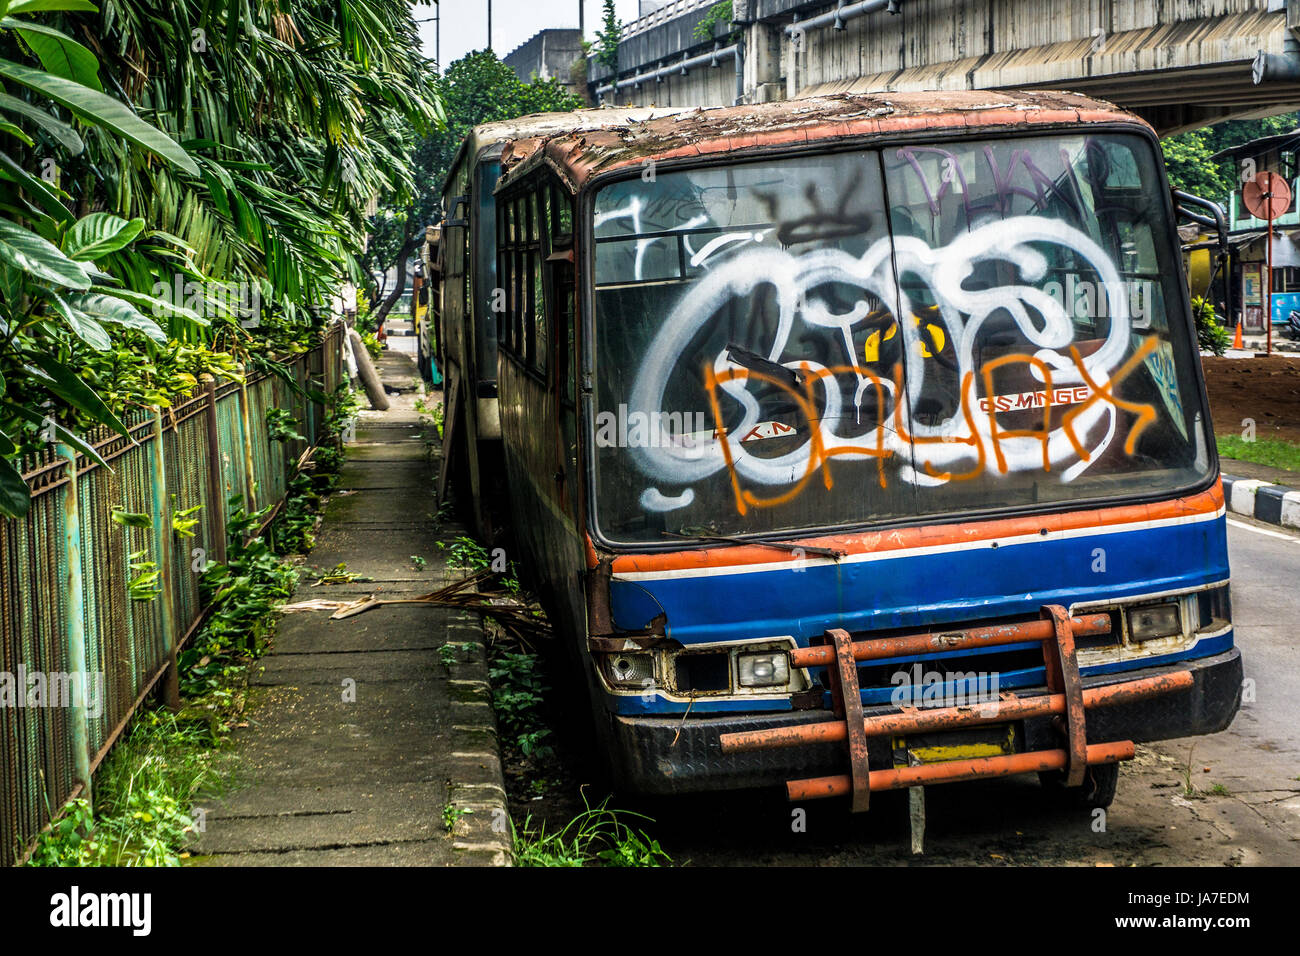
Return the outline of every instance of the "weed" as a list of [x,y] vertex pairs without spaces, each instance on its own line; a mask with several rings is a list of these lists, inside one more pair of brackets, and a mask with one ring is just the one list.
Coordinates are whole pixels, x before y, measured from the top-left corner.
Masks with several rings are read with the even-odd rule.
[[444,427],[444,406],[441,401],[430,404],[425,401],[425,396],[421,395],[414,401],[414,409],[423,416],[427,415],[436,429],[438,438],[441,442],[443,437]]
[[[199,519],[191,517],[202,509],[203,505],[199,504],[188,509],[172,511],[172,528],[175,535],[181,538],[195,538],[195,529],[199,523]],[[176,497],[173,493],[171,497],[174,506]]]
[[436,547],[447,552],[449,561],[447,566],[453,570],[464,570],[472,573],[484,570],[491,570],[500,575],[499,582],[508,592],[517,597],[521,595],[521,587],[517,569],[513,563],[505,560],[502,551],[498,549],[491,553],[475,539],[463,535],[456,537],[449,545],[445,542],[438,542]]
[[424,557],[417,555],[411,555],[410,558],[412,565],[417,572],[422,572],[428,563]]
[[1222,783],[1216,783],[1209,789],[1208,793],[1217,796],[1229,796],[1231,793],[1229,789]]
[[539,672],[539,663],[537,655],[527,651],[515,652],[497,649],[488,672],[493,688],[493,707],[503,732],[525,756],[545,757],[552,753],[551,747],[544,742],[550,733],[541,716],[540,709],[549,687]]
[[216,752],[205,715],[192,713],[193,705],[177,716],[165,710],[145,711],[95,775],[95,815],[84,800],[75,801],[40,839],[27,863],[32,866],[174,866],[180,864],[181,850],[197,827],[192,815],[195,799],[220,792],[221,780],[214,767]]
[[161,593],[160,580],[161,572],[156,562],[145,560],[148,553],[146,549],[131,553],[128,557],[128,567],[134,574],[128,585],[128,591],[133,601],[151,601]]
[[457,570],[464,570],[472,572],[489,569],[491,565],[491,559],[485,548],[474,539],[463,535],[455,538],[450,545],[444,542],[438,542],[437,547],[442,550],[446,550],[449,558],[449,568]]
[[276,407],[268,410],[265,416],[268,428],[269,437],[276,442],[298,441],[306,441],[305,437],[297,431],[302,424],[295,418],[290,410]]
[[560,785],[560,781],[546,778],[536,778],[528,781],[528,790],[533,797],[538,798],[544,797],[546,794]]
[[447,802],[443,808],[443,820],[446,831],[451,833],[459,819],[464,816],[473,814],[473,810],[469,808],[458,808]]
[[530,814],[519,828],[511,821],[516,866],[577,867],[596,865],[619,867],[655,867],[673,863],[671,857],[649,836],[625,822],[625,818],[632,817],[653,823],[651,818],[629,811],[622,811],[608,808],[608,797],[594,808],[587,804],[585,809],[556,832],[548,833],[544,822],[534,828]]

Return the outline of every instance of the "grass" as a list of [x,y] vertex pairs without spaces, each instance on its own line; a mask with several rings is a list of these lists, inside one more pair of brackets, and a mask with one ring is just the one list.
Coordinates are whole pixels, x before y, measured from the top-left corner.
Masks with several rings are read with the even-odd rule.
[[1222,457],[1300,472],[1300,443],[1274,439],[1264,439],[1248,441],[1236,435],[1221,435],[1216,438],[1219,453]]
[[653,823],[651,818],[633,812],[610,809],[607,798],[595,807],[589,806],[557,831],[547,833],[545,824],[534,825],[530,815],[519,828],[511,821],[516,867],[574,867],[597,866],[626,867],[657,867],[674,862],[656,841],[624,821],[630,817]]
[[32,866],[177,866],[182,862],[184,845],[203,824],[201,815],[196,819],[196,800],[220,794],[224,780],[215,765],[217,755],[211,722],[201,703],[189,706],[178,715],[165,710],[145,711],[136,721],[127,737],[115,748],[94,778],[94,816],[85,800],[78,800],[41,838],[27,863]]

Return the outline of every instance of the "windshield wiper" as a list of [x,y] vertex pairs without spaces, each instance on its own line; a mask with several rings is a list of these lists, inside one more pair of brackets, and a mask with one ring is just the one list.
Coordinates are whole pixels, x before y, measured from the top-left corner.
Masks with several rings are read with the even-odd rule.
[[793,391],[798,389],[802,383],[799,375],[794,371],[784,366],[766,359],[759,355],[732,342],[727,348],[729,360],[740,366],[767,376],[775,381],[783,384]]
[[757,545],[799,554],[813,554],[837,560],[845,556],[845,552],[829,548],[784,541],[742,537],[702,532],[698,533],[686,531],[676,532],[660,529],[660,533],[665,536],[683,539],[706,540],[743,545]]

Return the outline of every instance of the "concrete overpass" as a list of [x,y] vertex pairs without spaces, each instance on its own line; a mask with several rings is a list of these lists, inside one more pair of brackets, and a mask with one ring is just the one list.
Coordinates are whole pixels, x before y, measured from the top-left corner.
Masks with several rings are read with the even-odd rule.
[[622,105],[726,105],[836,92],[984,89],[1002,87],[1066,89],[1106,99],[1143,116],[1164,135],[1229,118],[1264,116],[1300,108],[1300,0],[819,0],[733,0],[734,22],[718,22],[704,39],[698,35],[717,0],[674,0],[665,7],[624,27],[617,74],[589,59],[589,85],[594,101]]

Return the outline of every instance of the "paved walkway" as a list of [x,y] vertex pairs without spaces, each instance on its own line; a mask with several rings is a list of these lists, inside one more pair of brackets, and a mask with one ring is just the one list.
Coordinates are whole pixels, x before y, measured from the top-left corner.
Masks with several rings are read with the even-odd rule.
[[[377,608],[341,621],[328,621],[328,610],[285,615],[250,695],[249,728],[236,732],[233,765],[238,788],[206,810],[206,828],[194,850],[197,862],[213,865],[488,865],[505,863],[504,799],[489,700],[482,630],[476,615],[445,608],[397,605]],[[338,564],[372,581],[311,587],[311,574],[303,575],[294,601],[422,594],[463,575],[448,571],[436,542],[464,533],[457,525],[435,520],[436,451],[426,444],[415,406],[416,368],[407,356],[390,348],[379,363],[386,385],[401,388],[387,413],[363,412],[343,467],[340,487],[328,502],[307,567],[332,568]],[[440,650],[447,641],[462,645],[456,664],[445,665]],[[412,555],[426,559],[421,570]]]

